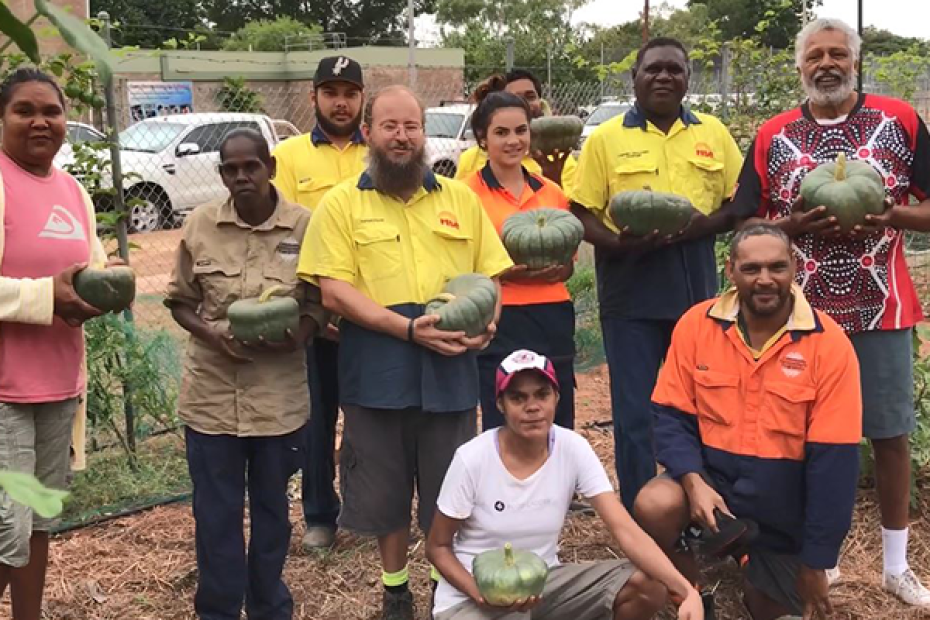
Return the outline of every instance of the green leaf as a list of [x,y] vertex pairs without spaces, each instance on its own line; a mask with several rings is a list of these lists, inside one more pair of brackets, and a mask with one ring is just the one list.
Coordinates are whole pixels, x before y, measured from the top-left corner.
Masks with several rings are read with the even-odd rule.
[[113,72],[112,68],[113,64],[112,54],[103,39],[80,20],[60,7],[51,4],[46,0],[35,0],[35,5],[38,12],[48,18],[51,23],[58,29],[63,39],[74,48],[88,55],[93,59],[100,77],[104,84],[108,83],[112,77]]
[[0,487],[14,500],[32,509],[42,517],[51,518],[61,513],[63,509],[63,500],[68,496],[67,492],[46,488],[32,475],[20,472],[0,471]]
[[35,34],[27,24],[19,20],[12,12],[4,2],[0,2],[0,32],[6,35],[16,44],[19,49],[29,57],[31,61],[37,64],[41,62],[37,40]]

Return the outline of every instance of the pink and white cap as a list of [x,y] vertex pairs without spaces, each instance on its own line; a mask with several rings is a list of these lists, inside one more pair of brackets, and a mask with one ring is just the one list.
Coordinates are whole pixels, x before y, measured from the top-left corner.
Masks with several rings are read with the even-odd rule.
[[530,370],[538,372],[551,382],[555,390],[560,388],[553,364],[547,357],[525,349],[514,351],[504,360],[497,369],[495,394],[498,398],[506,389],[513,377],[520,372]]

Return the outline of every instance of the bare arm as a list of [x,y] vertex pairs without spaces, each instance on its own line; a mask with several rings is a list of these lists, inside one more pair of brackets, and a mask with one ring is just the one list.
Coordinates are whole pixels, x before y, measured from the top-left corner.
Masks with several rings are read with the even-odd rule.
[[224,354],[233,361],[240,363],[247,363],[253,360],[241,351],[230,334],[224,333],[207,323],[192,306],[184,303],[175,302],[170,304],[172,316],[177,323],[194,337],[205,343],[212,348]]
[[461,525],[462,521],[450,518],[437,509],[430,530],[426,547],[426,554],[429,561],[452,586],[476,602],[482,601],[475,579],[469,571],[463,566],[454,553],[453,542],[454,537]]

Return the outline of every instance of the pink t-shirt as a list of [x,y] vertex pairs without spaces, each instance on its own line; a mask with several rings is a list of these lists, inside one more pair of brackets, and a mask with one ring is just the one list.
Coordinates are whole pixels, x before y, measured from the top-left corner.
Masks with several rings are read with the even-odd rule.
[[[38,177],[22,169],[0,150],[0,163],[5,199],[3,222],[5,233],[4,251],[0,265],[0,275],[11,278],[39,278],[53,276],[75,263],[87,263],[90,259],[92,234],[87,208],[75,178],[55,168],[49,177]],[[84,351],[82,328],[72,328],[56,316],[49,326],[0,321],[0,402],[36,403],[60,401],[78,396],[82,392],[83,380],[80,367]]]

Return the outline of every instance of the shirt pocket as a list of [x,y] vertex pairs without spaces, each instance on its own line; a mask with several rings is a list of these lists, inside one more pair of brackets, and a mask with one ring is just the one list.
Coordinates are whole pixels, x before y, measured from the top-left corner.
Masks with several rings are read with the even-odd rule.
[[336,179],[320,178],[312,178],[299,181],[297,185],[297,203],[312,208],[315,208],[326,192],[337,184]]
[[646,158],[637,158],[635,159],[623,159],[615,166],[609,184],[611,197],[619,192],[641,190],[656,190],[655,186],[658,181],[658,165],[654,159]]
[[359,227],[353,233],[353,237],[357,250],[359,275],[361,280],[371,282],[393,278],[402,274],[402,255],[399,232],[396,227],[384,224]]
[[240,298],[242,268],[238,265],[224,265],[217,262],[211,262],[203,264],[195,264],[192,270],[203,294],[202,311],[204,318],[213,320],[224,318],[228,306]]
[[764,386],[765,401],[760,422],[762,433],[760,444],[762,455],[771,458],[789,458],[795,460],[803,459],[806,440],[808,419],[811,408],[816,397],[816,389],[810,386],[799,385],[792,383],[767,381]]
[[702,442],[712,447],[733,452],[737,450],[738,435],[735,430],[736,411],[733,409],[740,406],[739,391],[739,376],[713,371],[697,371],[694,376],[695,401],[697,406],[698,419]]
[[474,272],[475,268],[473,236],[469,232],[441,227],[433,227],[433,234],[435,238],[436,257],[444,280],[448,280],[460,275]]
[[280,288],[276,295],[279,296],[294,296],[299,282],[297,275],[297,261],[286,261],[278,259],[273,259],[264,266],[262,273],[264,282],[262,287],[263,291],[275,286]]
[[724,197],[725,186],[724,164],[716,160],[696,157],[688,160],[688,164],[685,172],[687,180],[688,194],[694,207],[705,214],[709,214],[718,208]]

